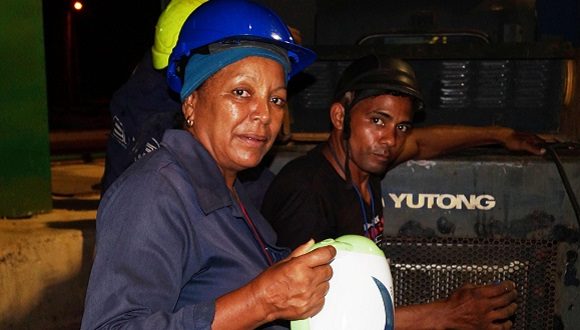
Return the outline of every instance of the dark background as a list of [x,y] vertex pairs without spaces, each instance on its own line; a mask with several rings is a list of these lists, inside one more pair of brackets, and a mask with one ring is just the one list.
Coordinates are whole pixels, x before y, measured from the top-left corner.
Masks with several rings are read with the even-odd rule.
[[84,7],[80,12],[72,9],[73,1],[63,0],[43,0],[46,54],[47,86],[49,113],[49,126],[51,130],[79,130],[109,127],[109,122],[107,106],[111,95],[127,79],[145,51],[152,45],[156,20],[161,10],[161,3],[157,0],[83,0]]
[[[51,131],[109,128],[110,123],[108,104],[111,96],[127,79],[143,55],[152,45],[156,20],[167,0],[83,0],[84,7],[80,12],[72,9],[72,0],[43,0],[44,16],[49,116],[49,127]],[[569,42],[577,48],[580,43],[580,6],[577,0],[502,1],[498,0],[429,0],[389,1],[367,0],[350,1],[344,0],[262,0],[262,2],[277,11],[287,23],[301,30],[305,46],[328,45],[353,45],[362,35],[377,32],[417,32],[467,30],[476,30],[486,33],[493,43],[532,42],[550,39],[557,39]],[[517,23],[522,29],[518,40],[507,37],[505,28]]]

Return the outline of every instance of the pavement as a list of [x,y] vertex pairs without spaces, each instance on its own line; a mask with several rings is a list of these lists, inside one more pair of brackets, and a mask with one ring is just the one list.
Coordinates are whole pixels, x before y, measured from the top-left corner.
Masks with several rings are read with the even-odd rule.
[[104,159],[94,159],[88,162],[77,159],[53,161],[51,164],[53,211],[43,214],[38,214],[26,219],[10,220],[4,219],[0,220],[0,329],[79,329],[83,309],[85,293],[91,266],[94,248],[95,218],[100,196],[99,183],[104,170]]

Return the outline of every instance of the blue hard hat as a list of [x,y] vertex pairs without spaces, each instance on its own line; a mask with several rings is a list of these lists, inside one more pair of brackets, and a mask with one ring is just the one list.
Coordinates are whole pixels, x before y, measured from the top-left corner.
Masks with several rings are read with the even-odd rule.
[[315,61],[316,56],[314,52],[296,44],[287,26],[275,12],[259,4],[246,0],[210,0],[197,8],[186,20],[181,30],[178,41],[171,54],[167,70],[167,77],[168,83],[172,90],[179,93],[183,83],[179,70],[181,70],[180,63],[186,58],[208,45],[226,41],[230,42],[238,40],[249,40],[267,43],[280,47],[287,51],[292,66],[288,74],[288,79]]

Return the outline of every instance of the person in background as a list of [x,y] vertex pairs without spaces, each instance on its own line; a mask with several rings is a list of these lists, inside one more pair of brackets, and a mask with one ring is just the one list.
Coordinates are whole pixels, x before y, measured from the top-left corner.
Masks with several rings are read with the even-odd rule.
[[180,128],[183,122],[183,116],[180,111],[181,105],[178,94],[172,92],[167,84],[165,72],[171,52],[176,43],[180,29],[186,19],[204,0],[172,0],[163,11],[159,17],[155,29],[154,43],[150,50],[145,53],[142,59],[129,78],[112,96],[109,108],[112,118],[112,127],[107,143],[105,163],[105,169],[101,182],[101,189],[102,195],[116,179],[134,162],[149,152],[159,148],[162,136],[165,130],[169,128]]
[[[344,72],[339,81],[330,110],[331,130],[328,140],[301,157],[291,161],[282,168],[266,192],[261,211],[277,232],[279,246],[295,247],[311,239],[318,241],[347,234],[366,235],[381,247],[384,227],[381,181],[385,173],[399,164],[411,159],[427,159],[468,147],[499,143],[511,150],[521,150],[540,155],[545,151],[538,146],[544,141],[535,135],[522,133],[503,127],[436,126],[423,128],[413,128],[413,113],[423,108],[423,100],[411,65],[401,60],[372,54],[354,61]],[[511,327],[510,316],[515,312],[517,293],[513,282],[507,281],[497,284],[482,286],[466,285],[453,293],[449,298],[428,304],[405,306],[396,308],[395,325],[397,329],[487,329]]]
[[237,178],[238,172],[256,166],[272,145],[280,128],[286,108],[287,80],[313,62],[315,57],[312,51],[295,44],[288,28],[274,12],[256,3],[243,0],[211,0],[198,7],[186,20],[170,59],[167,73],[169,85],[180,94],[185,122],[184,129],[170,129],[165,132],[158,149],[147,154],[125,171],[104,194],[97,215],[96,252],[86,296],[81,329],[255,329],[275,329],[284,325],[276,321],[302,319],[316,314],[322,307],[332,273],[330,263],[337,252],[331,245],[307,252],[312,245],[312,240],[291,252],[275,246],[276,234],[251,202],[245,188]]

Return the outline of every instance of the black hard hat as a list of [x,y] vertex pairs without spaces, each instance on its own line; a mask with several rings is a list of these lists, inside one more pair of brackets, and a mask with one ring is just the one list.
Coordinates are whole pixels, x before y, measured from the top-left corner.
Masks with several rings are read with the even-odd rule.
[[[359,92],[360,96],[368,97],[391,93],[398,93],[412,97],[415,101],[416,109],[419,110],[423,108],[423,98],[418,85],[414,71],[408,63],[400,59],[386,57],[375,54],[371,54],[358,59],[351,63],[344,71],[335,90],[334,97],[337,101],[341,99],[346,92],[352,91]],[[364,97],[357,97],[355,93],[355,101],[359,101]]]

